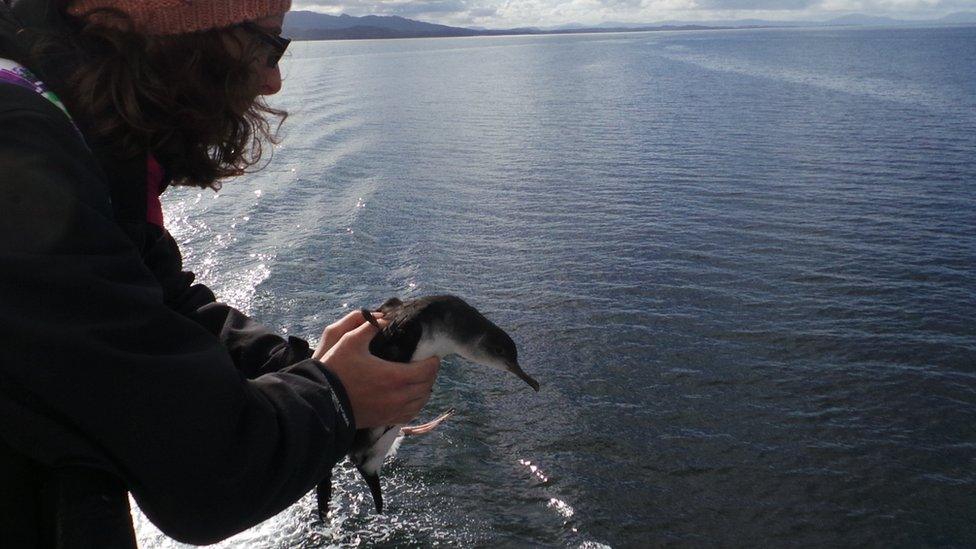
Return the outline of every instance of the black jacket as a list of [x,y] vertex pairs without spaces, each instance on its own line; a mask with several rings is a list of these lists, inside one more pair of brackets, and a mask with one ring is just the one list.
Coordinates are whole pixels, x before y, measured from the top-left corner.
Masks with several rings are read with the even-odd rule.
[[[347,450],[355,430],[348,399],[338,379],[310,356],[307,342],[279,337],[230,307],[216,302],[212,293],[184,271],[177,245],[167,232],[145,221],[145,157],[122,161],[79,136],[64,113],[33,91],[0,83],[0,546],[104,547],[134,545],[126,491],[131,492],[147,516],[167,534],[181,541],[201,544],[217,541],[276,514],[322,481]],[[44,7],[49,0],[15,0],[13,10],[0,0],[0,57],[23,60],[28,33],[18,32],[22,26],[48,24],[22,9]],[[32,65],[44,80],[59,81],[52,71]]]

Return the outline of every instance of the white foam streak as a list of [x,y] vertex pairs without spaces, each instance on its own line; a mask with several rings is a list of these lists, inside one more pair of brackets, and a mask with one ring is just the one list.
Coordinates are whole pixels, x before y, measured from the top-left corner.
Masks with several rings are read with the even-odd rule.
[[769,66],[765,66],[749,61],[730,58],[719,58],[704,54],[682,53],[679,48],[671,47],[672,53],[664,54],[665,58],[695,65],[708,70],[732,73],[816,87],[832,91],[860,95],[865,95],[894,102],[932,108],[943,108],[953,106],[953,101],[945,97],[934,88],[924,88],[916,84],[907,82],[896,82],[886,78],[856,77],[851,75],[818,73],[801,69]]

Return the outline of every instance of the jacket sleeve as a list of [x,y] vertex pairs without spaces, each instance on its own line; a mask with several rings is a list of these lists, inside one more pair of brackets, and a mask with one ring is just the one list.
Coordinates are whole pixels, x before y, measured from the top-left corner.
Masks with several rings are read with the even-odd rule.
[[355,428],[347,396],[339,380],[318,362],[307,358],[278,372],[247,380],[217,337],[200,324],[166,306],[161,287],[132,244],[112,221],[107,189],[83,145],[55,108],[11,109],[0,100],[0,349],[0,437],[47,465],[97,467],[118,475],[153,522],[177,540],[200,544],[214,542],[273,516],[310,490],[348,450]]
[[254,378],[265,373],[276,372],[294,363],[312,357],[307,341],[293,336],[285,337],[280,336],[235,308],[217,301],[212,291],[203,284],[194,284],[194,273],[183,271],[182,257],[177,244],[170,234],[163,229],[147,223],[147,248],[143,259],[161,286],[166,304],[174,310],[195,321],[217,337],[226,348],[237,368],[248,378]]

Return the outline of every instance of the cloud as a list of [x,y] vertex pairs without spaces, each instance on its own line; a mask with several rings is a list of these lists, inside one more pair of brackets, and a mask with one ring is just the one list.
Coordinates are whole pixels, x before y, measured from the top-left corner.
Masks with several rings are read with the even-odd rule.
[[801,10],[810,8],[821,3],[821,0],[699,0],[697,4],[699,8],[711,10]]
[[479,8],[470,9],[468,13],[474,17],[490,17],[496,15],[498,11],[496,7],[483,7]]
[[613,9],[630,9],[639,8],[645,3],[641,0],[600,0],[600,3],[605,7]]
[[319,7],[330,8],[324,11],[346,13],[350,15],[397,15],[406,17],[427,14],[445,14],[466,12],[472,9],[479,9],[480,5],[469,7],[465,0],[384,1],[342,0],[307,0],[302,2],[296,2],[294,9],[306,9]]
[[908,18],[936,18],[954,10],[972,10],[976,5],[976,0],[418,0],[294,0],[293,10],[309,9],[334,14],[345,13],[351,15],[396,15],[431,22],[459,26],[477,26],[495,28],[538,26],[546,27],[572,23],[586,25],[609,21],[643,23],[678,19],[688,21],[755,17],[767,19],[797,19],[822,20],[852,12]]
[[458,0],[433,0],[435,1],[411,2],[404,2],[400,3],[393,8],[392,14],[396,15],[407,16],[413,14],[431,14],[454,13],[466,12],[469,9],[465,2]]

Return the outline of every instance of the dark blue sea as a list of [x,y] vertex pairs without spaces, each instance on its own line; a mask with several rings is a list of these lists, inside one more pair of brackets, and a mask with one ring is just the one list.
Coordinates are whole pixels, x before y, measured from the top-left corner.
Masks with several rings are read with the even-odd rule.
[[[388,297],[451,293],[464,297],[514,336],[523,367],[543,384],[538,394],[512,376],[452,359],[446,360],[424,419],[455,406],[458,414],[427,438],[407,440],[385,469],[386,513],[375,515],[367,489],[347,464],[339,466],[335,511],[326,523],[315,518],[312,496],[222,547],[429,546],[683,547],[754,546],[973,547],[976,543],[976,27],[931,29],[782,29],[297,43],[284,63],[285,89],[271,103],[291,112],[272,160],[262,172],[226,183],[221,193],[174,189],[164,196],[167,225],[183,246],[187,264],[224,299],[280,331],[316,340],[323,326],[355,308],[375,306]],[[142,547],[178,547],[136,514]]]

